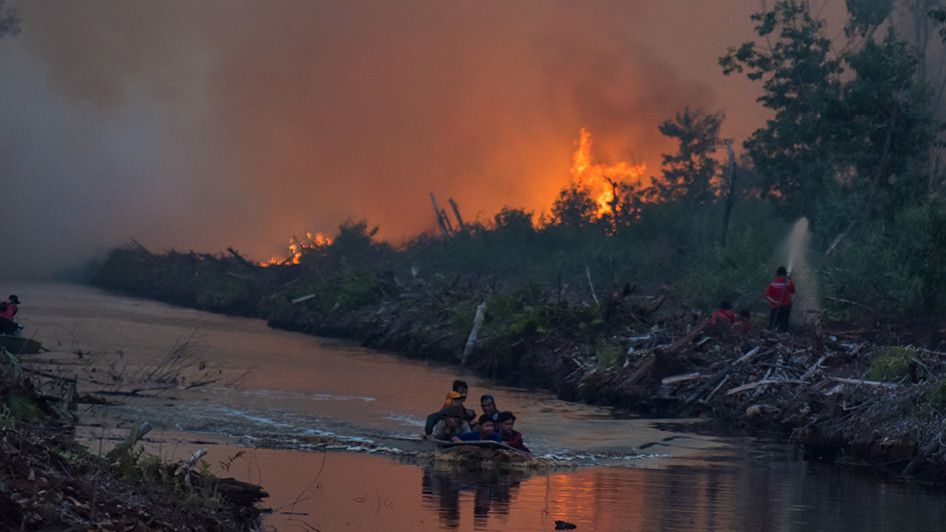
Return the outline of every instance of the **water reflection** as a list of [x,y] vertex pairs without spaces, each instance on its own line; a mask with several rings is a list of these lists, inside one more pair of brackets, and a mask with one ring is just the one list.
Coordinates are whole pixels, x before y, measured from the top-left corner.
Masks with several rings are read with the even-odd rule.
[[437,511],[441,528],[458,528],[461,523],[461,498],[473,497],[472,521],[474,527],[479,529],[488,528],[490,513],[506,515],[518,493],[521,481],[530,476],[527,472],[519,470],[490,470],[476,469],[438,462],[424,465],[421,488],[424,507]]

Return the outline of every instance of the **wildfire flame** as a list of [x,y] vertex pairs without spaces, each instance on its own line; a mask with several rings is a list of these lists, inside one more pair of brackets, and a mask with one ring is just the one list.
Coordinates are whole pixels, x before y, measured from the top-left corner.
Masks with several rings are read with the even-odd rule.
[[575,182],[588,186],[598,206],[597,214],[599,218],[612,213],[612,203],[614,199],[614,191],[608,179],[616,183],[623,182],[636,182],[642,180],[647,168],[644,163],[634,164],[623,161],[612,164],[597,163],[592,161],[592,143],[591,134],[587,129],[581,128],[577,151],[573,155],[570,173]]
[[268,260],[259,262],[259,266],[266,267],[280,265],[299,264],[305,250],[311,250],[329,246],[333,240],[319,231],[314,234],[310,232],[305,232],[305,238],[301,240],[293,236],[289,241],[287,248],[289,252],[288,256],[284,257],[274,256]]

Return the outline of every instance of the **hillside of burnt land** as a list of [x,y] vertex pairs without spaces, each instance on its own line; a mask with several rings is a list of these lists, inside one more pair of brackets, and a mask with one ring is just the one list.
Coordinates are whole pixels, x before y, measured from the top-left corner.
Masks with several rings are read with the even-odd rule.
[[509,385],[550,390],[563,399],[608,406],[642,415],[708,417],[731,430],[773,434],[793,443],[808,458],[869,467],[899,476],[941,482],[946,471],[946,449],[942,444],[946,415],[946,356],[940,330],[930,326],[906,327],[869,321],[800,326],[787,335],[764,330],[762,312],[755,315],[754,332],[740,334],[710,325],[707,316],[666,287],[646,291],[626,283],[610,294],[595,294],[591,278],[544,287],[533,283],[503,284],[482,276],[429,274],[414,268],[399,270],[381,256],[367,269],[363,259],[333,253],[330,246],[314,250],[299,263],[260,267],[231,250],[221,255],[171,252],[156,254],[136,245],[113,250],[96,274],[93,284],[108,290],[204,310],[265,319],[271,326],[310,334],[354,339],[369,347],[470,370]]

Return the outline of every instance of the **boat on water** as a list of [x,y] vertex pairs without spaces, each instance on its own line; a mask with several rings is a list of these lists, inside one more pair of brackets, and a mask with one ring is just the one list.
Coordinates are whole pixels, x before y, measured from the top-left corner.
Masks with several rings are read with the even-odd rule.
[[0,334],[0,349],[3,349],[10,353],[15,355],[28,354],[35,354],[45,350],[39,341],[28,338],[17,336]]
[[533,467],[547,465],[544,460],[536,457],[531,453],[520,450],[503,443],[485,440],[456,442],[434,440],[428,440],[433,450],[432,456],[437,461],[455,462],[464,464],[490,468],[498,466],[508,466]]

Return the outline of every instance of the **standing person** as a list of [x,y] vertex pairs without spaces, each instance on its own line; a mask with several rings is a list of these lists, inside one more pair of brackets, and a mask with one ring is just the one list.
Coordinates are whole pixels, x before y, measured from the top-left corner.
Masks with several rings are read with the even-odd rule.
[[11,335],[16,334],[18,328],[17,324],[12,320],[18,311],[19,301],[17,295],[10,295],[7,301],[0,303],[0,334],[6,334]]
[[498,419],[500,435],[504,443],[514,448],[531,453],[531,452],[524,444],[522,435],[514,429],[514,426],[516,418],[512,412],[504,411],[499,414]]
[[792,304],[792,298],[795,291],[795,284],[783,265],[777,268],[775,279],[770,282],[765,291],[765,296],[770,305],[770,312],[769,329],[775,329],[780,331],[787,332],[789,328],[789,320]]

